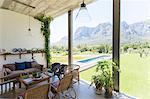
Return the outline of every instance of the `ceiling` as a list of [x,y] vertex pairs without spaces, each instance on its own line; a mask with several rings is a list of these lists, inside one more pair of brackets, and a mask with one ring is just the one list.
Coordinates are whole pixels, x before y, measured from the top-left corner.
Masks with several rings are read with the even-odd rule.
[[[80,4],[84,1],[82,0],[0,0],[0,8],[9,10],[17,12],[22,14],[29,15],[33,17],[38,15],[41,14],[46,14],[48,16],[56,17],[63,14],[71,9],[74,9],[80,6]],[[96,0],[84,0],[86,4],[90,3]]]

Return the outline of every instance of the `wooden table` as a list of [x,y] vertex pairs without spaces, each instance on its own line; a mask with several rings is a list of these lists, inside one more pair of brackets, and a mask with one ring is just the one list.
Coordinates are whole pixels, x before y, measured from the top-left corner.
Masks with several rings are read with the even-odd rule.
[[30,77],[25,79],[23,78],[19,78],[20,82],[24,84],[26,88],[27,89],[28,89],[33,86],[42,82],[47,81],[49,84],[50,82],[50,76],[43,74],[42,74],[41,78],[40,78],[37,80],[33,79],[35,78],[30,78]]

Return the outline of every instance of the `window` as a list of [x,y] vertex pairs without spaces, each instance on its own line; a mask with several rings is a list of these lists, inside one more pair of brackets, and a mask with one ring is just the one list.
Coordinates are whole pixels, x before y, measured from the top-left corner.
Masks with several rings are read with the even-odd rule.
[[129,95],[136,97],[140,99],[149,99],[150,95],[149,93],[150,87],[150,53],[149,55],[150,49],[150,30],[149,25],[150,27],[150,21],[147,19],[150,19],[150,1],[148,0],[122,0],[121,5],[121,61],[120,65],[121,69],[121,73],[120,80],[121,84],[120,89],[121,87],[121,92],[123,92]]
[[51,28],[51,41],[50,39],[51,45],[51,50],[52,60],[53,64],[55,62],[64,63],[68,63],[68,50],[67,52],[68,46],[68,15],[67,13],[54,19],[54,21],[52,21]]
[[74,49],[73,60],[74,64],[77,64],[81,66],[81,70],[84,69],[91,67],[94,67],[80,73],[81,75],[81,79],[83,79],[90,82],[91,81],[91,77],[95,71],[95,66],[97,62],[103,58],[103,59],[107,59],[107,56],[111,58],[112,50],[112,4],[112,0],[97,0],[97,1],[88,5],[87,6],[88,11],[90,16],[91,16],[91,21],[86,23],[82,23],[79,21],[75,19],[76,16],[79,9],[76,9],[73,14],[74,18],[74,28],[73,45],[73,51]]

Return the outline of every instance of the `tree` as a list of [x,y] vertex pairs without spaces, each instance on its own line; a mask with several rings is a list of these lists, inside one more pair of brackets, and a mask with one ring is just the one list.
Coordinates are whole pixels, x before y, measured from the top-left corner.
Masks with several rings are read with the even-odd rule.
[[84,47],[80,49],[80,52],[84,52],[88,51],[88,48],[86,47]]
[[129,47],[129,45],[124,45],[123,47],[123,51],[126,52],[127,52],[127,51]]
[[105,53],[105,46],[103,45],[97,47],[97,52],[100,53]]

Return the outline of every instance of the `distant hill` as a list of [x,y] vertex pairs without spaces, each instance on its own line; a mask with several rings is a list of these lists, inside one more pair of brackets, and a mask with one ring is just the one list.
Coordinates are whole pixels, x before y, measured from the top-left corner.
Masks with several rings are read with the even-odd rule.
[[[96,45],[99,44],[111,44],[112,42],[112,24],[110,23],[102,23],[95,27],[79,27],[76,31],[73,37],[73,41],[75,46],[81,44],[79,45],[86,44]],[[150,22],[148,19],[147,21],[139,22],[133,24],[129,24],[126,22],[122,22],[121,25],[121,43],[126,43],[143,42],[149,42],[150,40]],[[54,44],[57,45],[67,45],[67,37],[63,37],[61,40]]]

